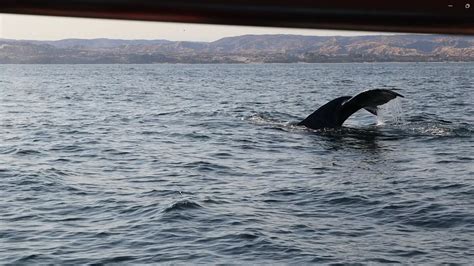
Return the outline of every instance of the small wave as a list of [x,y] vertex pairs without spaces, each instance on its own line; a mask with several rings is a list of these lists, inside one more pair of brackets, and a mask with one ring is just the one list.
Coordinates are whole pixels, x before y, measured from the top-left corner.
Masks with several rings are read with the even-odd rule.
[[71,153],[84,151],[85,149],[77,145],[55,145],[49,150],[55,152],[57,152],[58,151]]
[[420,113],[407,118],[407,122],[414,123],[419,123],[417,122],[426,123],[430,123],[428,122],[439,124],[452,124],[452,122],[438,117],[434,114],[428,113]]
[[265,192],[261,194],[262,196],[270,198],[277,198],[277,199],[290,197],[291,198],[297,195],[315,195],[321,193],[321,190],[317,188],[312,188],[304,187],[298,186],[300,187],[287,188],[283,188],[273,189]]
[[36,150],[26,149],[21,149],[15,152],[17,153],[15,154],[20,155],[37,155],[41,154],[41,152]]
[[393,260],[382,258],[372,258],[374,259],[369,259],[366,261],[370,263],[369,264],[373,263],[380,264],[402,264],[402,262],[401,261]]
[[438,229],[455,228],[455,227],[471,225],[473,222],[472,218],[469,214],[465,213],[455,212],[433,213],[429,210],[424,209],[417,212],[403,220],[404,224],[417,227],[422,227],[427,228]]
[[0,149],[0,154],[10,154],[15,153],[19,150],[16,148],[6,148],[4,149]]
[[427,253],[423,251],[419,250],[394,250],[393,253],[401,257],[412,257],[426,255]]
[[222,165],[208,162],[204,161],[198,161],[194,162],[188,163],[183,166],[186,168],[191,168],[200,171],[210,172],[219,170],[221,171],[230,169],[229,168],[229,167]]
[[[331,197],[325,201],[328,202],[326,203],[333,205],[342,205],[363,206],[367,206],[376,205],[380,203],[380,202],[376,200],[372,200],[369,198],[365,196],[359,195],[339,195],[336,197]],[[328,197],[330,196],[329,194]]]
[[94,264],[100,265],[107,264],[115,264],[119,263],[119,264],[127,262],[129,262],[129,263],[137,259],[136,257],[130,256],[116,256],[114,257],[108,258],[96,261]]
[[202,134],[195,132],[191,133],[185,134],[183,136],[187,138],[198,140],[207,140],[211,138],[211,137],[205,134]]
[[193,201],[189,200],[181,200],[171,204],[171,205],[164,209],[163,212],[167,213],[177,211],[187,210],[194,209],[199,209],[203,207],[199,204]]
[[219,199],[207,197],[207,198],[203,200],[204,203],[209,204],[227,204],[231,202],[228,201],[223,199]]
[[219,159],[231,158],[234,156],[230,153],[224,152],[219,152],[211,154],[211,156]]
[[35,265],[41,264],[39,265],[46,264],[59,264],[59,261],[53,257],[38,253],[37,254],[33,254],[25,255],[17,259],[10,264],[16,265],[19,264],[19,265],[30,264],[37,264]]
[[174,195],[178,195],[183,194],[183,192],[174,190],[166,189],[162,190],[152,189],[152,190],[141,193],[140,197],[165,197]]
[[454,228],[459,227],[468,226],[473,223],[473,219],[469,213],[458,211],[454,211],[446,206],[438,204],[426,204],[424,206],[420,206],[420,204],[424,204],[422,201],[403,201],[405,202],[391,203],[365,214],[375,218],[383,219],[384,223],[397,223],[405,226],[438,229]]
[[344,79],[340,80],[336,80],[335,82],[341,83],[343,84],[354,83],[354,80],[348,79]]

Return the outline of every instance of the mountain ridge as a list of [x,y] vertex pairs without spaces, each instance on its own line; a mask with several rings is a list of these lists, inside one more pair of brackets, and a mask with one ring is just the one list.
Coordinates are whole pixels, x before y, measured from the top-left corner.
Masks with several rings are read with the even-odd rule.
[[92,64],[103,63],[243,63],[305,63],[370,62],[430,62],[451,61],[474,62],[474,37],[435,35],[377,35],[355,36],[310,36],[300,35],[270,34],[268,35],[247,35],[227,37],[211,42],[174,41],[164,40],[133,40],[98,38],[94,39],[66,39],[54,41],[18,40],[0,39],[0,63],[5,64],[11,63],[44,64],[54,63],[61,64],[88,63]]

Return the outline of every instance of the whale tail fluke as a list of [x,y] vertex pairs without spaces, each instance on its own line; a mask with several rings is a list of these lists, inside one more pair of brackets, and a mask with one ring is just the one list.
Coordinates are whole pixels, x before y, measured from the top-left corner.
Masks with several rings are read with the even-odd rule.
[[337,98],[329,102],[318,109],[298,124],[312,129],[331,128],[342,126],[345,120],[357,111],[363,108],[373,114],[377,115],[378,106],[382,105],[397,97],[405,97],[400,94],[391,90],[385,89],[374,89],[372,90],[365,91],[353,97],[345,96]]

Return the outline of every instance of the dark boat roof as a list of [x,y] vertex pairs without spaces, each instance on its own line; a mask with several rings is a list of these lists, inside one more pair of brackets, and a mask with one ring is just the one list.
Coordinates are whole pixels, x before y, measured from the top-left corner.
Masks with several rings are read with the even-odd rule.
[[173,0],[160,1],[156,0],[69,0],[65,1],[49,0],[4,0],[0,6],[0,13],[25,14],[82,17],[175,22],[240,25],[308,28],[400,32],[443,33],[474,35],[474,9],[468,1],[450,0],[452,1],[412,0],[385,1],[375,0],[323,0],[319,1],[309,0],[293,0],[289,1],[275,0]]

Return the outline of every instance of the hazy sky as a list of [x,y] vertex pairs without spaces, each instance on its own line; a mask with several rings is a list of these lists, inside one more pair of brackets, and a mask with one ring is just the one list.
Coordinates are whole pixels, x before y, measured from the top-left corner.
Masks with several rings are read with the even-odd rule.
[[69,38],[109,38],[132,39],[158,39],[177,40],[200,41],[212,41],[224,37],[241,35],[246,34],[290,34],[313,35],[339,35],[346,36],[376,34],[380,33],[374,33],[350,31],[340,31],[318,30],[254,27],[212,25],[173,23],[129,21],[115,20],[106,20],[75,18],[67,18],[40,16],[14,15],[0,14],[0,38],[17,39],[42,40],[55,40]]

